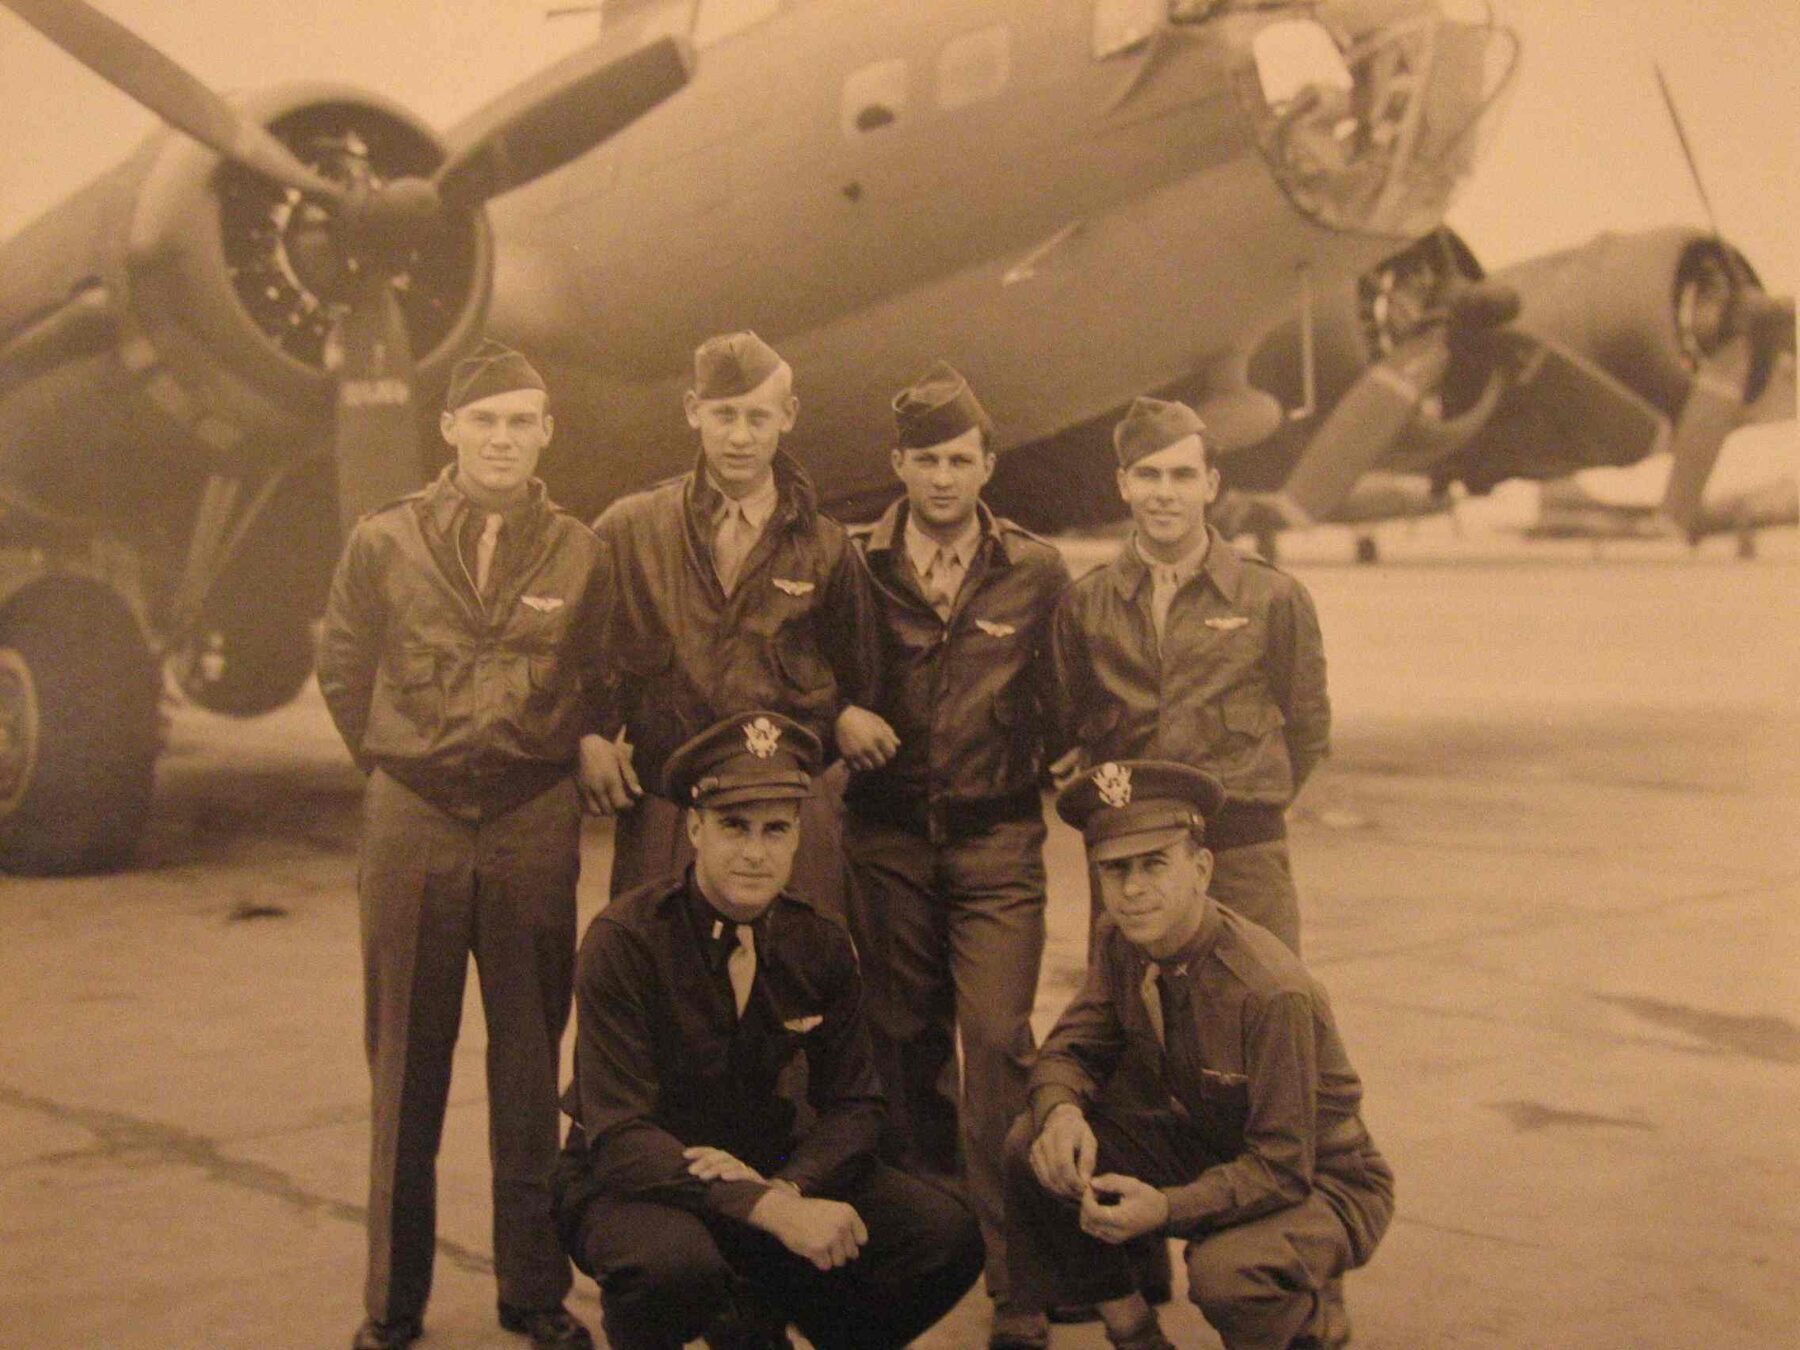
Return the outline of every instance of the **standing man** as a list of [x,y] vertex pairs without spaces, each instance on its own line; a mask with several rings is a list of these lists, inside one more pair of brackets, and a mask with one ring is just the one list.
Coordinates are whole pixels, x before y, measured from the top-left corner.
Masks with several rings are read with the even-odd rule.
[[1064,781],[1082,765],[1134,757],[1174,760],[1207,770],[1223,782],[1228,798],[1209,829],[1214,897],[1276,934],[1296,954],[1300,945],[1299,906],[1286,841],[1285,809],[1328,748],[1330,719],[1321,636],[1312,600],[1300,582],[1266,562],[1238,554],[1205,518],[1219,491],[1219,473],[1209,462],[1201,418],[1184,404],[1140,397],[1114,431],[1119,492],[1131,511],[1135,532],[1111,564],[1076,581],[1058,607],[1053,634],[1062,724],[1074,748],[1055,766]]
[[570,1009],[580,813],[575,772],[578,740],[588,721],[576,659],[593,653],[568,638],[586,597],[598,544],[586,527],[551,504],[533,470],[553,431],[544,382],[522,355],[490,341],[454,369],[440,427],[457,458],[430,487],[366,516],[351,533],[328,600],[318,659],[318,681],[336,725],[358,764],[369,772],[359,870],[367,1051],[374,1093],[365,1320],[352,1343],[359,1350],[407,1346],[419,1337],[431,1282],[435,1235],[435,1168],[470,955],[476,960],[489,1039],[487,1070],[499,1322],[541,1347],[586,1350],[592,1338],[561,1306],[572,1279],[554,1227],[549,1183],[556,1162],[558,1048]]
[[[1048,1036],[1031,1076],[1031,1112],[1016,1123],[1007,1143],[1008,1213],[1016,1299],[1030,1307],[1070,1298],[1097,1303],[1111,1344],[1125,1350],[1173,1350],[1134,1281],[1124,1243],[1186,1238],[1190,1296],[1230,1350],[1312,1350],[1348,1340],[1347,1325],[1334,1329],[1328,1287],[1344,1270],[1367,1262],[1393,1216],[1393,1176],[1360,1118],[1361,1085],[1345,1054],[1325,991],[1284,945],[1207,894],[1213,858],[1204,844],[1225,797],[1218,779],[1184,765],[1149,760],[1102,764],[1063,790],[1058,814],[1082,832],[1112,924],[1103,931],[1083,989]],[[1121,1107],[1098,1096],[1130,1045],[1145,1047],[1158,1063],[1158,1096],[1149,1108]]]
[[[727,719],[676,750],[664,769],[669,791],[691,807],[683,824],[695,856],[686,872],[617,897],[589,926],[579,957],[575,1078],[566,1100],[573,1122],[559,1176],[559,1218],[574,1259],[601,1286],[606,1336],[614,1350],[675,1350],[696,1336],[723,1350],[785,1348],[790,1320],[821,1350],[873,1350],[904,1346],[945,1314],[974,1282],[982,1260],[974,1217],[950,1192],[882,1165],[874,1156],[883,1103],[863,1019],[856,955],[842,926],[786,887],[803,834],[800,812],[821,762],[818,738],[778,713],[752,711]],[[795,1095],[801,1081],[812,1112],[802,1117]]]
[[[676,804],[662,778],[673,749],[724,717],[753,708],[772,709],[792,718],[855,764],[892,754],[894,734],[880,719],[853,704],[867,681],[858,643],[868,610],[867,585],[841,526],[821,515],[811,480],[778,445],[799,414],[790,366],[754,333],[742,332],[707,339],[695,352],[695,384],[685,397],[686,420],[701,436],[701,458],[692,472],[613,503],[595,524],[603,546],[610,612],[600,645],[619,665],[605,716],[615,739],[589,741],[583,752],[610,808],[621,813],[616,830],[611,894],[679,873],[691,856]],[[801,861],[800,890],[841,917],[843,882],[838,814],[834,796],[824,791],[806,799],[807,858]]]
[[[851,531],[874,583],[882,671],[875,710],[899,736],[895,758],[854,776],[846,794],[845,849],[851,870],[851,923],[869,989],[870,1024],[878,1063],[892,1098],[889,1151],[915,1172],[955,1176],[960,1129],[970,1197],[982,1224],[996,1345],[1036,1342],[1045,1332],[1041,1314],[1016,1314],[1007,1298],[1001,1158],[1007,1128],[1023,1107],[1033,1039],[1030,1024],[1045,936],[1044,827],[1038,781],[1044,763],[1043,724],[1049,704],[1049,619],[1069,576],[1057,550],[1008,521],[995,518],[979,498],[994,469],[990,420],[962,375],[942,361],[894,400],[897,443],[890,460],[906,491],[873,526]],[[956,1035],[963,1044],[960,1094],[956,1086]]]

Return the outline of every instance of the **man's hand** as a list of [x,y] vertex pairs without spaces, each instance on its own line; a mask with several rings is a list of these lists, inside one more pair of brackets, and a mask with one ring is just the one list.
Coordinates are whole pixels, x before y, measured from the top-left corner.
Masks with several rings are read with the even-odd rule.
[[750,1181],[766,1183],[766,1179],[756,1170],[722,1149],[704,1146],[684,1148],[683,1155],[689,1162],[688,1170],[691,1175],[703,1181]]
[[899,746],[899,739],[889,723],[878,714],[855,705],[847,705],[837,718],[834,729],[836,745],[841,756],[855,770],[871,770],[879,768],[892,759]]
[[1063,1103],[1052,1109],[1030,1152],[1030,1160],[1036,1178],[1048,1190],[1069,1200],[1084,1200],[1091,1180],[1097,1152],[1097,1139],[1080,1109],[1072,1103]]
[[1169,1220],[1169,1203],[1162,1191],[1134,1177],[1111,1173],[1094,1176],[1081,1201],[1079,1225],[1083,1231],[1101,1241],[1116,1245],[1146,1233],[1162,1229]]
[[1084,747],[1076,746],[1067,751],[1048,766],[1053,785],[1059,792],[1082,772],[1086,766],[1086,753]]
[[615,741],[596,734],[583,735],[580,742],[579,788],[584,807],[597,814],[608,816],[631,808],[642,794],[642,787],[632,765],[634,748],[626,739],[626,731],[621,728]]
[[853,1206],[837,1201],[799,1196],[784,1189],[772,1188],[759,1199],[748,1215],[749,1222],[771,1234],[791,1252],[811,1262],[818,1270],[827,1271],[853,1261],[869,1238],[865,1224]]

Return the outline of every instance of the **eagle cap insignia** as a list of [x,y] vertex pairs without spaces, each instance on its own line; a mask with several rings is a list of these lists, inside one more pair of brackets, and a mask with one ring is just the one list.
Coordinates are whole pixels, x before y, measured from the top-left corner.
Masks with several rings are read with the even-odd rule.
[[1103,801],[1110,807],[1122,808],[1130,804],[1132,792],[1130,771],[1122,765],[1112,761],[1099,767],[1092,775],[1092,780]]
[[779,728],[766,717],[759,717],[746,725],[745,732],[747,747],[752,755],[760,759],[767,759],[772,757],[778,749],[780,736]]

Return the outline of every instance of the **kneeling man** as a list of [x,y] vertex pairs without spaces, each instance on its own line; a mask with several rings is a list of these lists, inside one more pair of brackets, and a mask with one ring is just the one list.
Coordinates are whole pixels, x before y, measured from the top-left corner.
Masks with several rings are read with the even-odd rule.
[[[1204,844],[1206,822],[1224,801],[1219,780],[1188,766],[1158,760],[1101,764],[1067,786],[1056,803],[1061,818],[1082,831],[1113,925],[1104,930],[1087,981],[1045,1042],[1031,1078],[1031,1112],[1015,1123],[1007,1148],[1009,1252],[1015,1301],[1026,1304],[1097,1302],[1113,1346],[1152,1350],[1168,1347],[1151,1309],[1134,1289],[1125,1243],[1140,1237],[1186,1239],[1190,1295],[1230,1350],[1296,1350],[1335,1341],[1327,1284],[1368,1260],[1393,1214],[1393,1176],[1360,1119],[1361,1085],[1345,1054],[1324,989],[1278,939],[1208,897],[1212,859]],[[1108,1077],[1133,1045],[1160,1067],[1159,1107],[1125,1109],[1096,1099]]]
[[822,759],[817,736],[779,714],[755,710],[722,721],[676,750],[664,772],[673,799],[686,803],[694,861],[684,874],[622,894],[589,927],[577,958],[575,1079],[564,1104],[574,1119],[559,1176],[559,1223],[575,1262],[601,1285],[605,1332],[615,1350],[672,1350],[703,1334],[714,1345],[785,1346],[791,1321],[819,1348],[903,1346],[938,1320],[971,1287],[982,1266],[982,1243],[971,1211],[946,1190],[883,1166],[874,1155],[885,1108],[863,1018],[855,952],[844,927],[786,889],[798,846],[800,808]]

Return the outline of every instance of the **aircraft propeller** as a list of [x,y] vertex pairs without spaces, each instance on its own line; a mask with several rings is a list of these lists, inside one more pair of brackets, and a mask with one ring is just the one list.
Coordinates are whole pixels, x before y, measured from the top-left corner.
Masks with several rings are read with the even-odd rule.
[[430,178],[403,176],[384,181],[351,172],[342,180],[324,175],[155,47],[82,0],[0,0],[58,47],[164,120],[229,160],[307,199],[313,220],[306,248],[320,274],[335,278],[339,312],[332,340],[337,388],[335,451],[340,513],[347,527],[362,512],[417,486],[423,469],[417,438],[413,343],[396,292],[412,254],[448,222],[477,213],[488,200],[536,180],[598,145],[682,88],[691,76],[694,52],[686,40],[667,36],[609,61],[598,47],[578,52],[546,71],[530,85],[495,101],[476,115]]
[[[1703,495],[1727,436],[1740,425],[1747,406],[1784,352],[1790,359],[1795,351],[1795,302],[1793,296],[1775,297],[1763,290],[1736,252],[1725,244],[1679,109],[1659,64],[1653,67],[1656,81],[1720,256],[1724,259],[1723,283],[1728,289],[1714,321],[1702,332],[1696,324],[1685,335],[1695,369],[1694,380],[1675,426],[1670,446],[1673,461],[1662,507],[1664,516],[1696,542],[1703,517]],[[1704,277],[1693,280],[1696,290],[1705,286]]]
[[1364,474],[1381,462],[1418,415],[1423,404],[1446,388],[1485,387],[1501,353],[1497,337],[1519,312],[1517,291],[1502,283],[1467,279],[1456,266],[1447,236],[1438,234],[1436,267],[1415,266],[1412,274],[1420,284],[1396,286],[1388,297],[1387,331],[1392,343],[1362,374],[1325,417],[1278,493],[1264,504],[1284,527],[1302,526],[1328,519]]

